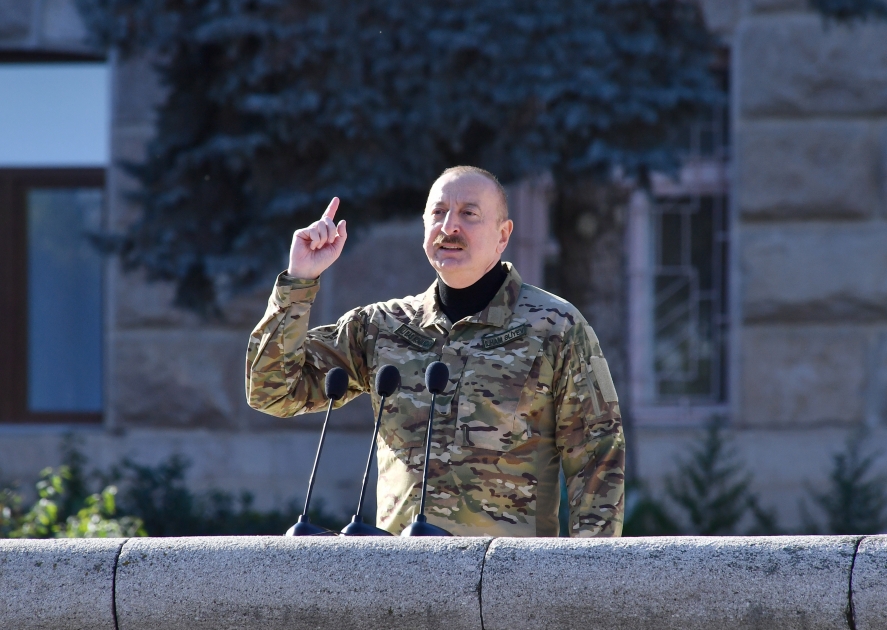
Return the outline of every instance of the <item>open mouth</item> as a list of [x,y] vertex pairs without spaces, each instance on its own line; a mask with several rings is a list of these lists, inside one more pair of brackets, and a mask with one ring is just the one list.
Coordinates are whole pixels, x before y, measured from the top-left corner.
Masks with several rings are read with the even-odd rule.
[[441,245],[440,248],[446,251],[460,251],[463,249],[461,246],[451,245]]

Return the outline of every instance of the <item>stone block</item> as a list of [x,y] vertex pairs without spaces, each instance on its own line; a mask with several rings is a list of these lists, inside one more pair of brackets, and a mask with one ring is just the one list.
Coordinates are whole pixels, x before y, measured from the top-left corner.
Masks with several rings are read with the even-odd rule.
[[742,415],[740,425],[775,427],[798,425],[818,425],[862,422],[865,414],[865,396],[867,381],[868,348],[871,343],[871,334],[868,330],[845,326],[747,326],[743,328],[741,338],[741,378],[740,388]]
[[887,25],[876,21],[850,27],[827,23],[819,16],[814,14],[759,16],[743,21],[737,33],[736,46],[733,55],[737,55],[739,110],[741,116],[873,115],[883,115],[887,110]]
[[142,125],[114,125],[111,129],[111,167],[108,171],[107,189],[109,196],[107,225],[109,230],[120,231],[134,223],[142,214],[140,205],[129,197],[139,190],[139,182],[124,169],[122,164],[141,164],[146,156],[147,145],[154,135],[154,128],[149,124]]
[[853,568],[851,597],[855,630],[880,630],[887,627],[887,559],[887,536],[868,536],[860,543]]
[[113,581],[116,558],[124,539],[95,539],[83,540],[71,539],[67,540],[0,540],[0,627],[12,630],[43,630],[76,629],[115,630]]
[[829,223],[795,224],[760,224],[743,226],[740,239],[743,286],[743,315],[746,322],[756,323],[795,322],[845,323],[856,322],[887,322],[887,223],[879,222],[863,224]]
[[115,314],[115,326],[120,330],[146,328],[173,328],[184,327],[193,329],[199,327],[201,320],[200,316],[192,312],[173,306],[175,288],[173,282],[159,281],[150,282],[146,280],[144,272],[140,270],[125,273],[115,264],[111,275],[113,288],[110,296]]
[[[143,271],[123,272],[115,266],[113,280],[114,287],[112,295],[116,318],[115,323],[119,329],[197,327],[207,323],[196,313],[174,306],[175,288],[174,282],[162,281],[148,281]],[[243,334],[245,344],[249,333],[260,320],[264,313],[273,282],[263,287],[220,300],[221,319],[212,321],[213,326],[237,330]]]
[[0,5],[0,41],[5,40],[18,40],[26,38],[32,32],[32,26],[33,0],[4,0]]
[[475,630],[481,627],[479,593],[481,569],[489,538],[427,538],[307,539],[276,537],[236,538],[217,537],[177,539],[131,539],[124,548],[119,561],[116,586],[118,620],[121,628],[160,630],[237,628],[243,630],[290,630],[328,628],[340,630],[375,628],[418,630],[436,628]]
[[483,627],[487,630],[590,628],[605,630],[709,630],[713,628],[768,628],[784,630],[846,629],[847,590],[856,539],[852,537],[688,538],[631,538],[616,540],[540,539],[495,539],[485,561],[482,588]]
[[731,40],[737,24],[742,14],[742,0],[701,0],[700,4],[707,27],[714,33],[727,41]]
[[43,0],[42,27],[41,31],[42,41],[45,45],[71,47],[82,47],[86,46],[87,31],[79,14],[74,0]]
[[205,330],[197,329],[124,331],[112,336],[111,345],[114,392],[110,403],[118,427],[205,427],[234,429],[240,426],[242,416],[254,412],[246,405],[243,382],[244,359],[249,331]]
[[882,129],[880,125],[857,121],[768,121],[742,123],[738,131],[738,205],[744,219],[758,219],[863,218],[876,213],[882,205]]
[[749,12],[754,13],[789,12],[800,12],[809,9],[808,3],[804,0],[746,0],[746,6]]
[[165,100],[165,92],[153,67],[154,59],[142,57],[116,62],[113,69],[112,91],[112,120],[114,125],[136,125],[153,124],[156,118],[155,109]]

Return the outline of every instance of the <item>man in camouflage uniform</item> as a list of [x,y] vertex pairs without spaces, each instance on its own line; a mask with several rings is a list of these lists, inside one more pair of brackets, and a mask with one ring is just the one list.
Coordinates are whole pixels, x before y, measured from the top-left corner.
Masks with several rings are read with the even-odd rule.
[[[621,536],[624,502],[624,440],[616,392],[594,330],[570,303],[523,282],[512,264],[499,262],[512,230],[503,189],[491,174],[468,166],[447,170],[432,187],[424,214],[426,255],[440,278],[423,294],[352,309],[334,324],[309,330],[309,315],[322,272],[338,258],[347,237],[345,222],[332,223],[339,201],[334,198],[320,221],[294,233],[289,269],[278,276],[266,313],[251,335],[246,362],[247,399],[252,407],[283,418],[324,409],[324,375],[335,366],[347,370],[350,390],[337,406],[363,393],[371,394],[376,412],[380,401],[373,389],[376,372],[387,363],[399,367],[402,388],[386,401],[378,443],[377,525],[397,535],[418,511],[430,395],[424,385],[425,368],[436,359],[448,364],[449,385],[437,399],[431,446],[426,514],[429,522],[462,536],[558,536],[559,466],[566,475],[570,514],[570,536]],[[503,263],[505,281],[484,310],[452,323],[442,312],[437,282],[459,289],[470,286]]]

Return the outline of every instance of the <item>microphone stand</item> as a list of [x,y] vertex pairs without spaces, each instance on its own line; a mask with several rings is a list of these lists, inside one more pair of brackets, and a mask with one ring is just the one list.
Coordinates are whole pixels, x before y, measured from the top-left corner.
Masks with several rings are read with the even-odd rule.
[[309,506],[315,480],[319,460],[321,455],[328,423],[334,400],[331,396],[322,429],[320,438],[310,478],[303,512],[299,517],[298,522],[294,525],[286,532],[286,536],[310,536],[337,535],[337,533],[311,523],[308,514]]
[[372,439],[361,490],[356,512],[353,516],[351,523],[341,530],[341,534],[352,536],[391,536],[391,533],[380,528],[364,523],[361,513],[371,467],[375,450],[375,446],[378,435],[380,429],[381,419],[386,397],[382,397]]
[[[413,522],[409,525],[401,532],[401,536],[405,537],[418,536],[452,536],[452,534],[443,528],[428,523],[425,514],[425,509],[430,453],[430,447],[432,436],[432,429],[437,393],[432,390],[432,395],[431,404],[427,426],[426,439],[425,458],[423,472],[419,514],[415,516]],[[443,387],[439,389],[442,391]]]

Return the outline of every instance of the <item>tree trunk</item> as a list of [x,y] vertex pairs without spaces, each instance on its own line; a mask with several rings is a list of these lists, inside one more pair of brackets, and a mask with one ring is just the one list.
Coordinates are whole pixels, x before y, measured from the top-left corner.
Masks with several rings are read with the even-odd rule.
[[[628,363],[628,264],[625,240],[627,210],[631,189],[624,185],[584,179],[557,183],[557,194],[553,209],[552,228],[560,247],[557,267],[552,273],[556,291],[580,310],[595,331],[608,362],[620,400],[626,434],[630,430]],[[628,466],[633,469],[633,462],[629,461]]]

